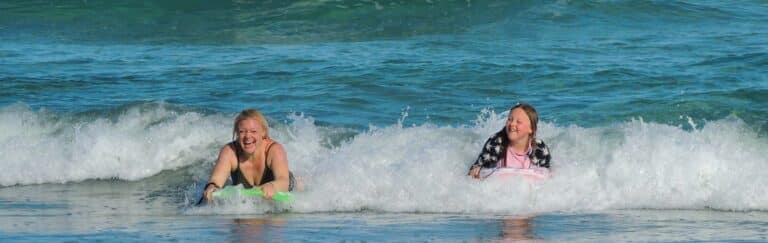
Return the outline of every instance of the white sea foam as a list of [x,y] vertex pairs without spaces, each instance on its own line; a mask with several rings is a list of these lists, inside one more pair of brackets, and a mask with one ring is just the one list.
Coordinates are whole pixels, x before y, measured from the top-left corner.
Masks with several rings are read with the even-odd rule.
[[[679,209],[768,210],[768,195],[763,187],[768,183],[767,161],[768,141],[739,119],[731,118],[705,123],[695,130],[644,121],[640,119],[605,127],[560,126],[545,122],[540,124],[539,135],[551,148],[553,177],[549,180],[531,181],[521,178],[474,180],[466,176],[467,170],[486,138],[502,126],[506,115],[484,111],[474,124],[461,127],[429,125],[404,126],[402,121],[388,127],[372,127],[341,142],[328,142],[337,138],[340,129],[316,125],[313,118],[298,114],[289,115],[287,124],[275,123],[270,134],[286,147],[291,170],[304,180],[305,190],[297,193],[291,210],[298,212],[352,212],[364,210],[385,212],[488,213],[524,213],[638,208]],[[44,111],[34,111],[22,105],[0,108],[0,165],[0,181],[2,185],[75,182],[88,179],[115,178],[126,180],[141,180],[165,171],[193,165],[199,172],[190,180],[186,195],[193,199],[198,194],[200,181],[205,181],[219,148],[231,138],[231,115],[206,115],[198,113],[173,111],[161,105],[151,108],[136,107],[127,109],[114,117],[66,118]],[[209,211],[213,213],[267,211],[238,204]]]
[[293,210],[301,212],[352,211],[367,210],[393,212],[449,212],[528,213],[549,211],[594,210],[633,208],[662,208],[744,210],[768,210],[768,196],[764,189],[768,174],[763,168],[768,164],[763,152],[768,150],[768,142],[738,119],[732,118],[707,123],[699,130],[688,131],[680,127],[646,122],[640,119],[609,127],[586,128],[574,126],[560,127],[550,123],[541,124],[539,136],[550,145],[554,157],[552,162],[554,178],[543,181],[532,181],[521,178],[476,181],[466,177],[468,164],[473,161],[485,139],[502,126],[505,114],[489,113],[471,127],[444,127],[425,125],[406,127],[399,125],[371,130],[358,135],[343,145],[329,149],[318,146],[311,146],[289,143],[289,153],[312,155],[308,160],[298,156],[292,158],[292,168],[307,177],[307,191],[299,193]]
[[142,107],[130,108],[113,118],[103,117],[88,118],[78,117],[63,117],[44,111],[33,111],[22,104],[0,108],[0,128],[3,132],[0,136],[0,162],[3,168],[0,172],[0,186],[21,184],[60,183],[79,181],[90,179],[109,179],[140,180],[164,171],[178,168],[211,158],[215,152],[212,146],[220,144],[226,137],[230,119],[217,116],[206,116],[193,112],[180,113],[167,109],[162,105],[150,108]]

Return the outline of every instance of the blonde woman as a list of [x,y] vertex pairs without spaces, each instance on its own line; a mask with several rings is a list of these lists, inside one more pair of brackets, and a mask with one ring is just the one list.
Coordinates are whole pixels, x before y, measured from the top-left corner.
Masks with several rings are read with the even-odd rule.
[[245,109],[235,119],[233,129],[234,140],[221,148],[217,160],[210,177],[209,182],[204,189],[204,197],[207,203],[211,201],[212,192],[221,188],[230,176],[233,185],[242,184],[244,188],[260,188],[264,193],[264,198],[271,199],[276,192],[283,191],[292,191],[295,184],[295,179],[289,170],[286,152],[282,145],[273,140],[269,136],[269,126],[264,116],[258,111],[254,109]]

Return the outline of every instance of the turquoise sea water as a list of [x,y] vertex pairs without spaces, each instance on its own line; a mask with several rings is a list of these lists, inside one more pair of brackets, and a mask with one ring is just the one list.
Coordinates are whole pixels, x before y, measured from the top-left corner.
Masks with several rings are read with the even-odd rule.
[[[768,5],[763,1],[430,1],[150,1],[121,3],[82,1],[5,1],[0,7],[0,240],[107,240],[130,241],[163,240],[329,240],[416,241],[533,239],[557,241],[589,241],[766,240],[768,166],[768,28]],[[251,106],[268,115],[274,138],[286,146],[291,169],[306,180],[307,188],[287,210],[256,200],[213,207],[193,207],[220,147],[230,140],[233,114]],[[553,179],[546,181],[474,181],[463,176],[485,139],[503,125],[506,109],[518,102],[532,103],[540,113],[539,135],[553,149]]]

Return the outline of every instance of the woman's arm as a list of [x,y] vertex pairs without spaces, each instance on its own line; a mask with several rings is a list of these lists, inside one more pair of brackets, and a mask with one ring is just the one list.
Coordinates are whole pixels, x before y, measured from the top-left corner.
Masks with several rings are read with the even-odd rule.
[[264,197],[270,199],[271,199],[275,192],[282,191],[288,191],[289,187],[289,170],[286,152],[281,144],[275,143],[272,147],[268,152],[270,160],[267,162],[275,177],[274,181],[267,183],[261,186],[261,187],[264,192]]
[[210,177],[209,182],[204,189],[204,195],[207,201],[211,201],[212,192],[222,187],[226,181],[229,173],[232,171],[233,166],[233,162],[237,163],[235,152],[230,145],[225,145],[220,151],[215,165],[213,169]]

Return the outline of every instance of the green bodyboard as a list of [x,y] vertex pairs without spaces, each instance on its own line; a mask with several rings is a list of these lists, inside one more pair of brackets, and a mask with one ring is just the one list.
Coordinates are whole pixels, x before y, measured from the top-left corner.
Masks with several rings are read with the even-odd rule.
[[[240,186],[225,186],[224,188],[217,190],[212,193],[212,197],[215,199],[221,199],[234,197],[239,195],[242,196],[254,196],[263,197],[264,193],[261,189],[255,188],[251,188],[247,189]],[[273,200],[279,202],[289,202],[293,201],[293,197],[292,193],[288,192],[276,192],[273,196]]]

